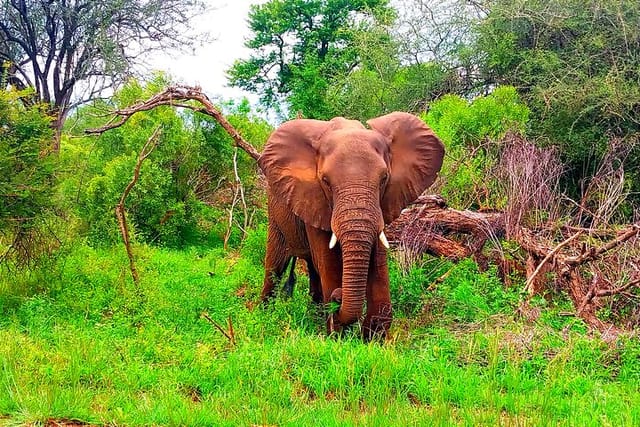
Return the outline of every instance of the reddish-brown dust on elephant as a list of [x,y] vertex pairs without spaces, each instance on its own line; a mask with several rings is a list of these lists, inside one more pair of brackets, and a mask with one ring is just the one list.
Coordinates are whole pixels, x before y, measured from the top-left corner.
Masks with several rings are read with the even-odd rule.
[[444,147],[437,137],[418,117],[405,113],[396,112],[367,121],[368,130],[360,122],[338,118],[327,121],[300,119],[284,123],[270,136],[259,162],[268,182],[268,213],[269,217],[264,285],[261,297],[266,300],[273,295],[275,286],[293,256],[307,261],[312,299],[318,303],[336,301],[340,303],[339,311],[330,315],[327,323],[329,331],[338,330],[361,319],[366,302],[366,312],[362,326],[364,339],[386,336],[392,317],[386,251],[388,246],[383,227],[398,217],[402,209],[433,183],[442,164]]

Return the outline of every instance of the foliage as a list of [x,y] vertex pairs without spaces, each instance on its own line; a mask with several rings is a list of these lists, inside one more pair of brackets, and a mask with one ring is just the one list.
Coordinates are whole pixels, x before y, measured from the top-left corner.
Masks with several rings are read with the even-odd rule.
[[[195,242],[212,232],[214,240],[221,239],[225,232],[225,210],[235,181],[232,161],[233,150],[230,138],[219,125],[206,116],[188,111],[179,112],[169,107],[161,107],[151,111],[138,113],[121,127],[107,132],[96,139],[79,135],[77,139],[65,140],[65,152],[61,157],[66,170],[61,188],[63,199],[77,201],[66,206],[81,218],[84,227],[79,232],[87,235],[93,245],[102,245],[120,241],[119,232],[113,211],[131,177],[139,152],[156,127],[161,126],[162,134],[158,146],[142,166],[140,177],[127,200],[127,209],[135,235],[142,241],[174,246]],[[105,109],[124,108],[150,96],[166,86],[167,80],[161,74],[143,85],[132,80],[113,96],[111,104],[97,103],[79,110],[75,128],[80,130],[101,125],[101,120],[93,118]],[[266,122],[253,116],[245,102],[237,106],[230,106],[229,120],[250,142],[259,147],[263,143],[271,129]],[[259,208],[262,194],[258,189],[254,161],[241,154],[238,161],[238,173],[245,187],[246,197],[253,213]]]
[[[209,179],[213,182],[217,182],[221,180],[233,181],[233,162],[234,144],[232,139],[224,129],[211,117],[199,114],[194,114],[190,121],[196,135],[203,139],[202,156],[203,163]],[[228,103],[224,106],[226,118],[243,137],[260,152],[274,128],[270,124],[253,113],[247,99],[245,99],[238,103]],[[257,192],[263,191],[258,187],[259,181],[255,160],[245,155],[240,149],[237,161],[238,172],[251,200],[259,199]]]
[[426,303],[435,311],[431,314],[437,316],[441,313],[456,322],[469,322],[481,320],[491,315],[501,313],[508,313],[513,311],[518,300],[518,296],[513,289],[506,289],[497,275],[497,271],[495,267],[485,272],[480,272],[477,266],[473,261],[466,259],[452,267],[448,275],[436,289],[432,300]]
[[418,261],[407,271],[403,272],[394,261],[390,264],[391,293],[395,311],[410,317],[422,313],[433,319],[437,318],[441,322],[471,322],[483,320],[489,316],[512,311],[518,297],[513,291],[506,289],[498,277],[495,269],[480,273],[476,264],[471,260],[464,260],[456,264],[450,261],[426,257]]
[[326,91],[326,102],[334,116],[342,116],[363,121],[394,111],[422,112],[429,101],[451,91],[456,78],[439,63],[431,62],[412,64],[405,64],[401,61],[397,42],[393,41],[388,29],[382,25],[354,36],[354,45],[362,61],[357,68],[335,78]]
[[432,291],[432,284],[449,269],[452,268],[452,264],[446,260],[428,259],[422,259],[407,268],[402,268],[397,261],[389,263],[389,271],[391,298],[395,313],[400,313],[406,316],[414,316],[424,309],[426,301]]
[[334,0],[271,0],[264,4],[252,6],[248,17],[252,35],[245,45],[254,52],[249,59],[236,61],[228,72],[231,85],[259,94],[264,105],[279,108],[279,103],[286,100],[291,116],[300,110],[306,118],[330,119],[329,107],[324,101],[325,92],[335,77],[347,73],[361,62],[353,43],[354,37],[363,32],[367,32],[373,22],[388,20],[390,11],[387,0],[360,0],[356,1]]
[[499,141],[508,132],[524,133],[529,117],[529,111],[526,105],[522,103],[514,87],[508,86],[502,86],[493,90],[490,94],[475,98],[471,103],[456,95],[446,95],[436,102],[432,103],[426,116],[426,121],[444,142],[448,146],[462,145],[468,148],[475,148],[489,141]]
[[10,252],[27,261],[37,255],[28,241],[37,233],[40,222],[53,205],[52,192],[55,181],[53,173],[53,160],[46,154],[52,137],[50,126],[50,119],[46,114],[43,105],[24,106],[18,99],[30,95],[24,91],[0,91],[0,264]]
[[[575,194],[580,186],[579,181],[595,174],[598,160],[606,150],[608,140],[614,137],[623,139],[636,147],[635,153],[626,159],[627,171],[639,170],[638,153],[640,94],[636,76],[640,61],[637,53],[640,49],[640,3],[631,0],[551,1],[524,0],[514,1],[493,0],[488,2],[488,16],[479,24],[477,47],[484,60],[480,65],[486,82],[514,85],[532,110],[531,135],[542,138],[560,146],[560,152],[571,170],[570,180]],[[633,173],[627,180],[632,192],[639,190],[637,176]]]
[[452,206],[463,207],[482,207],[501,208],[503,204],[492,171],[503,149],[500,143],[508,132],[519,134],[524,132],[529,119],[529,110],[520,100],[515,88],[507,86],[497,88],[487,96],[479,97],[470,102],[456,95],[447,95],[431,104],[429,111],[423,118],[445,144],[446,154],[445,161],[440,175],[444,177],[444,185],[438,190]]
[[[53,112],[57,115],[55,124],[58,129],[62,128],[63,120],[75,99],[89,100],[105,89],[126,78],[137,63],[140,54],[170,48],[183,48],[191,44],[197,36],[190,31],[191,19],[203,10],[203,3],[198,0],[148,0],[114,0],[97,2],[29,1],[8,0],[2,2],[0,8],[0,76],[7,75],[0,82],[19,88],[31,87],[39,101],[51,106]],[[77,93],[79,88],[86,90],[84,94]]]

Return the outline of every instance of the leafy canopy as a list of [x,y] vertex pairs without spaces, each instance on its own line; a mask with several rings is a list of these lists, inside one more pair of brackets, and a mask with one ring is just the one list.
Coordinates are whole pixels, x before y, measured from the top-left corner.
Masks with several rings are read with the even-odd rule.
[[387,0],[272,0],[264,4],[252,6],[249,16],[249,23],[253,36],[245,43],[254,53],[247,59],[239,60],[227,71],[231,85],[259,94],[264,105],[278,109],[284,100],[292,113],[300,111],[308,118],[326,118],[331,114],[324,100],[324,94],[335,76],[345,74],[357,67],[361,60],[353,42],[356,34],[368,31],[374,23],[390,20],[392,14]]
[[640,65],[640,3],[632,0],[543,0],[493,0],[487,2],[488,14],[478,27],[477,48],[484,60],[480,65],[487,84],[497,83],[515,85],[524,101],[532,108],[531,130],[533,134],[561,145],[564,156],[579,173],[592,174],[593,160],[602,153],[611,137],[626,138],[630,143],[640,135],[640,87],[637,82]]

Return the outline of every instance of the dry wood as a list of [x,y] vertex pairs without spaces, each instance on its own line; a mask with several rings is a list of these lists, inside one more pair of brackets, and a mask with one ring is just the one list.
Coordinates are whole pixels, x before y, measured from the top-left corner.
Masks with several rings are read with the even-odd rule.
[[[385,232],[391,244],[421,253],[427,253],[456,260],[479,254],[487,240],[504,234],[504,218],[502,212],[484,212],[462,211],[448,208],[445,201],[439,196],[421,196],[402,212],[396,220],[387,226]],[[458,235],[465,235],[466,239],[460,239]]]
[[158,139],[161,133],[160,127],[157,127],[152,134],[143,147],[138,157],[134,170],[133,177],[126,187],[115,209],[115,212],[129,261],[130,270],[134,283],[137,288],[139,281],[139,276],[136,267],[130,240],[130,235],[126,218],[125,202],[130,192],[138,180],[142,163],[151,153],[157,145]]
[[[584,230],[579,230],[550,251],[546,248],[532,243],[531,233],[521,233],[528,238],[520,242],[522,246],[530,250],[533,249],[539,254],[546,252],[545,260],[538,266],[540,267],[547,262],[553,263],[558,282],[567,289],[576,309],[576,314],[592,327],[601,331],[609,337],[617,336],[619,329],[612,324],[605,322],[597,317],[596,311],[599,307],[595,299],[620,294],[639,284],[640,280],[632,279],[626,284],[615,288],[611,287],[607,279],[601,274],[595,271],[588,290],[584,292],[585,286],[581,268],[588,264],[596,261],[615,248],[634,237],[640,235],[640,227],[636,224],[631,224],[614,238],[600,246],[589,246],[584,242],[577,242],[579,247],[572,250],[579,250],[579,255],[566,255],[560,252],[560,248],[568,246],[584,234]],[[528,284],[532,282],[537,273],[535,273],[529,277]]]
[[228,241],[232,232],[234,220],[233,216],[235,207],[238,202],[241,203],[243,211],[243,226],[239,226],[244,236],[246,236],[246,231],[248,227],[249,219],[249,215],[244,193],[244,188],[238,172],[237,163],[237,146],[234,150],[233,160],[234,182],[234,193],[231,205],[229,209],[229,214],[227,228],[224,239],[223,244],[224,249],[227,250]]
[[236,344],[232,321],[230,316],[228,317],[227,322],[228,332],[223,328],[205,312],[201,316],[211,324],[228,339],[231,344],[235,346]]
[[533,289],[532,284],[535,279],[542,269],[544,265],[558,253],[562,248],[576,239],[582,235],[580,231],[575,234],[569,238],[559,244],[551,251],[546,255],[537,267],[530,276],[529,276],[525,285],[525,290],[529,295],[533,295]]
[[[508,266],[500,251],[493,251],[501,256],[491,261],[502,267],[505,283],[510,270],[526,272],[527,279],[525,289],[530,297],[549,288],[552,284],[568,292],[576,308],[574,315],[581,317],[588,325],[614,337],[620,329],[596,317],[597,310],[603,306],[597,299],[622,294],[640,285],[639,280],[633,273],[626,284],[614,288],[602,275],[594,274],[592,284],[587,286],[583,277],[593,264],[603,259],[616,248],[640,235],[640,224],[635,223],[616,233],[610,229],[592,229],[583,227],[543,225],[536,229],[519,226],[511,236],[527,254],[519,260],[520,265]],[[386,233],[391,243],[397,247],[456,260],[473,255],[479,264],[485,259],[482,251],[486,241],[505,234],[505,218],[502,212],[481,212],[461,211],[449,208],[440,196],[423,196],[402,212],[399,218],[387,227]],[[542,277],[547,272],[554,273],[556,279],[552,283]],[[556,244],[553,237],[562,232],[562,241]],[[609,239],[598,245],[593,245],[592,239],[600,240]],[[526,312],[528,298],[523,304],[522,311]]]
[[[242,138],[238,131],[234,128],[217,108],[212,103],[206,95],[202,93],[201,88],[185,86],[172,86],[159,93],[147,100],[125,109],[114,111],[112,119],[105,125],[98,128],[85,130],[86,134],[101,134],[106,131],[123,125],[131,116],[138,112],[147,111],[162,105],[166,105],[185,108],[211,116],[219,123],[232,138],[235,144],[251,156],[254,160],[258,160],[260,154],[252,145]],[[196,101],[202,105],[201,107],[184,101]]]
[[595,260],[607,252],[628,240],[640,234],[640,224],[632,224],[625,229],[618,237],[608,242],[604,245],[598,248],[591,247],[589,250],[584,250],[579,256],[569,257],[563,260],[566,265],[572,267],[578,266],[587,262]]

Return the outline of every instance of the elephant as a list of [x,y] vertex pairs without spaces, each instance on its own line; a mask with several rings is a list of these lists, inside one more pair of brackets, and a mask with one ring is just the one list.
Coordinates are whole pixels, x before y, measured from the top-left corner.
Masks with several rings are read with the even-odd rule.
[[[296,119],[284,123],[271,134],[258,161],[267,181],[268,221],[265,273],[261,298],[266,303],[274,294],[275,284],[280,280],[289,263],[298,258],[306,261],[309,275],[309,291],[314,303],[327,303],[333,301],[340,304],[337,312],[329,314],[327,320],[328,333],[339,331],[361,319],[366,301],[366,314],[361,325],[364,340],[387,336],[392,319],[392,312],[386,251],[390,247],[382,228],[399,216],[403,208],[415,199],[434,182],[443,162],[444,146],[431,129],[416,116],[401,112],[394,112],[368,121],[368,128],[358,121],[337,117],[330,120]],[[291,271],[288,286],[294,276]]]

